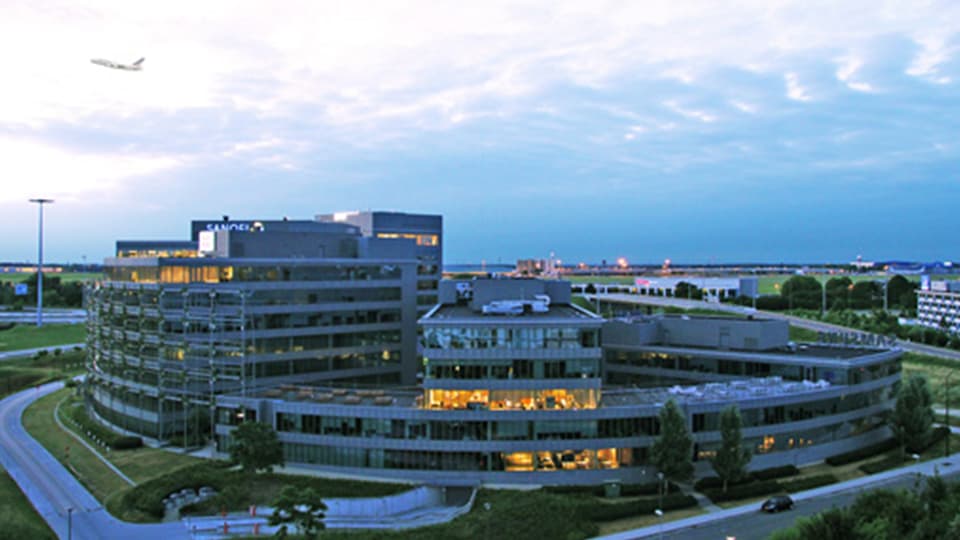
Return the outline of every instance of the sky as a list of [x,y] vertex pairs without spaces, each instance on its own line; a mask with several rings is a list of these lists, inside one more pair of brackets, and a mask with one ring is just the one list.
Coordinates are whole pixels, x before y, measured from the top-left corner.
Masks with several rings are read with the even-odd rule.
[[[513,262],[519,258],[545,258],[552,252],[567,264],[626,258],[632,262],[792,262],[956,259],[960,191],[960,1],[577,1],[487,1],[69,2],[8,0],[0,4],[0,179],[0,261],[36,261],[38,209],[26,199],[43,196],[57,200],[45,209],[45,261],[96,262],[112,254],[117,239],[187,239],[191,218],[308,219],[319,213],[366,209],[443,214],[445,262]],[[127,72],[93,65],[92,57],[130,63],[145,56],[143,72]]]

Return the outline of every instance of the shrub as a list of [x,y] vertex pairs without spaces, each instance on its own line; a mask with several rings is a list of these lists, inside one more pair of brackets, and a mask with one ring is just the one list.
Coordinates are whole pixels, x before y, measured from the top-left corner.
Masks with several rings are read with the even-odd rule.
[[772,494],[782,491],[780,484],[772,480],[766,480],[730,486],[725,494],[721,489],[710,489],[704,490],[704,494],[708,496],[712,501],[717,502],[730,501]]
[[[621,496],[631,496],[654,495],[659,495],[659,482],[642,484],[631,484],[623,485],[621,489]],[[672,482],[667,482],[664,486],[666,494],[671,496],[681,492],[679,486]]]
[[930,435],[927,443],[923,451],[924,452],[928,450],[935,445],[943,441],[950,433],[950,429],[945,426],[940,426],[933,429]]
[[116,450],[135,449],[143,446],[143,441],[141,437],[133,436],[117,436],[113,441],[109,443],[112,448]]
[[784,491],[793,493],[831,484],[838,482],[838,479],[832,474],[823,474],[792,480],[779,482]]
[[775,467],[754,471],[750,475],[757,480],[769,480],[798,475],[800,470],[794,465],[785,465],[783,466]]
[[68,408],[67,416],[79,425],[81,430],[89,433],[108,446],[116,450],[132,449],[142,447],[144,443],[140,437],[121,435],[113,431],[91,418],[83,406],[77,406]]
[[53,355],[58,357],[59,356],[62,354],[62,350],[61,348],[57,348],[53,350]]
[[882,442],[855,450],[831,456],[825,459],[826,463],[832,466],[837,466],[847,464],[874,456],[897,448],[899,444],[895,438],[891,438]]
[[662,508],[658,498],[648,499],[637,501],[624,501],[613,503],[607,503],[599,501],[592,501],[585,503],[581,511],[584,517],[592,521],[609,521],[639,515],[653,514],[657,508],[666,511],[692,507],[698,504],[694,497],[681,493],[673,493],[664,497]]
[[858,469],[866,474],[873,474],[895,468],[903,465],[904,461],[900,456],[891,456],[878,461],[864,464],[859,466]]
[[[697,491],[704,492],[713,489],[722,489],[723,485],[723,480],[716,476],[710,476],[699,479],[694,485],[694,489]],[[749,474],[734,482],[732,481],[728,482],[728,488],[732,486],[737,486],[747,484],[753,481],[753,478]]]

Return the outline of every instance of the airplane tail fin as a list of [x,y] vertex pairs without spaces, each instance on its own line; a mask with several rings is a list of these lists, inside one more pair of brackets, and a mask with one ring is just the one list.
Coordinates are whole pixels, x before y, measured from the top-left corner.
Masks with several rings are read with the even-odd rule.
[[133,63],[134,66],[138,66],[142,64],[144,62],[145,58],[145,57],[140,58],[140,59]]

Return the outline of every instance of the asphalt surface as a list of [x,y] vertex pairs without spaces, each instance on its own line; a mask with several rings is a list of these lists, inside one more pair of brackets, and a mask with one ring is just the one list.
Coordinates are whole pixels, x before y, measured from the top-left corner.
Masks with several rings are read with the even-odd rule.
[[0,462],[58,537],[68,539],[68,512],[72,524],[70,538],[80,540],[103,540],[123,538],[134,538],[138,540],[173,540],[190,538],[182,522],[141,525],[122,522],[111,516],[89,492],[43,447],[27,433],[21,422],[23,411],[34,401],[63,387],[61,381],[14,394],[0,401]]
[[[622,304],[648,305],[678,307],[684,309],[708,309],[718,311],[724,311],[744,315],[753,314],[764,318],[785,320],[794,326],[820,332],[843,332],[869,334],[865,331],[769,311],[761,311],[742,306],[667,297],[619,294],[584,295],[590,302],[595,302],[598,295],[601,302],[610,302]],[[897,339],[896,344],[903,350],[960,361],[960,351],[951,350]]]
[[4,352],[0,352],[0,361],[31,356],[37,352],[45,350],[52,353],[56,349],[60,349],[63,351],[68,351],[76,347],[84,348],[86,343],[74,343],[55,346],[34,348],[32,349],[22,349]]
[[[46,324],[70,324],[84,322],[86,319],[86,312],[82,309],[50,308],[43,309],[43,322]],[[0,322],[29,323],[36,323],[36,310],[30,311],[0,311]]]
[[704,524],[702,526],[663,533],[663,538],[689,540],[721,540],[732,537],[738,540],[764,540],[777,531],[792,526],[797,518],[803,516],[811,516],[834,507],[841,507],[851,505],[860,493],[877,489],[913,488],[916,484],[917,476],[909,475],[872,485],[865,489],[854,489],[834,494],[820,496],[815,499],[798,501],[792,510],[769,514],[759,511],[760,502],[754,505],[758,511],[745,515],[736,516]]

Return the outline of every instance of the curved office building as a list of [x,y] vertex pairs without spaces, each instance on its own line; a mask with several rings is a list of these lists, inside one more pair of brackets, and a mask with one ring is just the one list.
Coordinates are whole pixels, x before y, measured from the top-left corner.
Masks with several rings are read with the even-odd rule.
[[570,283],[559,281],[493,279],[438,282],[442,244],[441,217],[379,212],[322,215],[311,221],[196,221],[190,241],[117,242],[117,257],[106,260],[106,279],[88,288],[88,375],[84,388],[90,410],[104,423],[166,443],[195,445],[214,437],[219,451],[228,452],[232,428],[243,421],[259,420],[277,429],[289,462],[343,474],[451,483],[578,484],[651,481],[648,450],[659,434],[658,411],[670,398],[680,404],[695,441],[694,458],[703,473],[720,440],[718,413],[732,403],[742,410],[745,441],[754,449],[753,467],[810,462],[886,438],[883,416],[892,408],[900,377],[900,351],[867,344],[791,344],[785,321],[676,316],[644,317],[606,321],[572,304]]
[[571,304],[569,283],[531,280],[480,280],[440,283],[440,304],[421,318],[424,378],[420,388],[405,390],[370,387],[283,385],[249,396],[225,395],[218,399],[216,434],[220,451],[227,451],[232,426],[253,418],[273,425],[283,441],[288,461],[338,473],[441,482],[524,484],[589,484],[613,480],[640,482],[653,480],[647,451],[659,434],[658,416],[661,405],[671,398],[682,406],[695,441],[694,458],[703,473],[719,442],[719,411],[735,402],[743,413],[745,441],[755,449],[752,467],[809,462],[885,438],[884,415],[892,406],[900,375],[899,351],[864,347],[790,344],[787,323],[761,320],[669,316],[605,321]]
[[414,384],[416,373],[416,319],[419,276],[414,240],[365,238],[355,225],[288,220],[272,222],[220,222],[199,234],[195,242],[118,242],[117,257],[105,261],[106,279],[87,288],[85,299],[88,315],[88,375],[85,390],[91,408],[104,422],[160,441],[199,440],[211,434],[212,415],[217,396],[228,393],[242,396],[281,384],[349,380],[370,384]]

